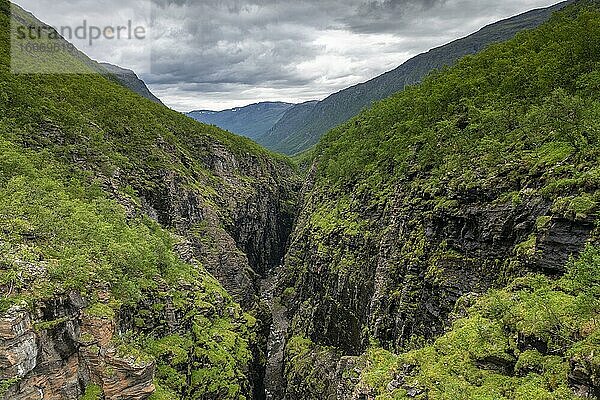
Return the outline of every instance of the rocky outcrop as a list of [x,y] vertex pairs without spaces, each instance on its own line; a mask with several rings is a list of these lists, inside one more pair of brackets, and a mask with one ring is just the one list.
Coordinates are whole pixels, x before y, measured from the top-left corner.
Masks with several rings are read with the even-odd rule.
[[[369,306],[369,327],[378,339],[394,348],[402,348],[414,337],[432,338],[441,334],[458,299],[469,292],[482,293],[526,271],[542,271],[552,274],[562,273],[570,256],[578,254],[584,247],[594,227],[593,222],[568,220],[551,212],[551,204],[539,197],[531,197],[519,204],[486,203],[464,204],[453,210],[437,211],[419,210],[426,216],[420,220],[418,214],[392,209],[393,220],[389,223],[390,228],[381,241],[374,278],[374,293]],[[546,221],[544,225],[539,224],[540,219]],[[418,256],[407,257],[412,252]]]
[[[167,228],[172,228],[189,241],[187,258],[197,258],[243,307],[248,310],[257,302],[261,276],[266,276],[267,272],[281,263],[296,213],[297,196],[299,180],[291,166],[282,161],[278,162],[249,155],[239,156],[222,144],[210,143],[209,148],[202,152],[202,162],[215,176],[210,178],[199,174],[188,176],[167,170],[157,171],[148,178],[154,184],[148,189],[124,172],[118,173],[107,180],[107,185],[118,198],[117,188],[129,183],[137,190],[141,199],[143,211]],[[188,157],[175,149],[162,142],[163,150],[184,160]]]
[[94,376],[101,384],[106,399],[120,400],[121,399],[142,400],[146,399],[153,393],[155,389],[152,383],[154,376],[154,364],[150,361],[139,361],[127,355],[119,355],[117,349],[112,348],[107,350],[103,357],[102,361],[94,365],[93,373],[98,375]]
[[[442,332],[447,318],[458,298],[470,292],[484,292],[495,284],[507,271],[544,270],[556,273],[562,272],[569,257],[582,249],[594,228],[593,221],[573,221],[550,213],[550,204],[539,198],[533,198],[519,205],[487,203],[463,204],[452,210],[437,210],[416,207],[410,208],[397,204],[375,212],[372,225],[360,234],[350,237],[335,232],[323,239],[324,249],[329,245],[340,253],[354,257],[346,269],[336,268],[340,262],[332,252],[318,250],[309,230],[298,229],[288,256],[288,271],[295,271],[301,266],[307,269],[298,276],[292,276],[284,284],[295,288],[296,295],[290,303],[291,312],[296,322],[295,327],[311,338],[328,345],[335,345],[350,353],[360,352],[364,347],[364,328],[377,338],[395,348],[401,348],[413,335],[430,338]],[[545,226],[536,226],[538,218],[547,218]],[[294,286],[293,278],[299,279]],[[399,194],[398,199],[406,198]]]
[[13,307],[0,318],[0,330],[2,337],[0,376],[12,384],[2,398],[14,400],[48,399],[75,400],[80,398],[88,385],[94,384],[100,387],[106,400],[147,399],[154,391],[154,362],[148,359],[144,360],[136,359],[130,352],[120,350],[114,339],[116,324],[112,318],[89,315],[84,310],[86,303],[76,292],[41,306],[33,312],[21,307]]
[[0,319],[0,368],[1,372],[0,379],[22,378],[35,367],[38,353],[37,338],[33,331],[32,324],[29,313],[18,307],[11,307]]
[[[375,400],[377,396],[376,391],[368,384],[361,379],[361,375],[367,366],[365,357],[346,356],[341,358],[336,367],[336,379],[335,383],[336,391],[336,399],[353,400]],[[390,393],[398,389],[402,389],[406,391],[407,398],[414,398],[419,395],[423,394],[423,391],[417,387],[410,385],[405,382],[405,375],[413,368],[409,365],[403,365],[403,368],[395,374],[394,378],[387,384],[386,390]]]
[[106,63],[98,63],[97,68],[103,73],[104,73],[110,77],[114,77],[120,84],[143,97],[144,97],[158,104],[163,105],[163,103],[149,90],[144,81],[141,80],[134,71],[114,65]]
[[572,386],[575,390],[576,394],[584,398],[600,398],[600,366],[597,360],[594,360],[593,353],[591,357],[579,358],[572,358],[570,364],[569,380]]

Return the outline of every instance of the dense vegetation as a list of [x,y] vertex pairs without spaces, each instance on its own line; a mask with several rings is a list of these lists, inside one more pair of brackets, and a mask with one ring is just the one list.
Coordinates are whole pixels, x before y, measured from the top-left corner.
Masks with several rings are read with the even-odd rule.
[[[26,150],[10,141],[11,134],[4,132],[0,141],[0,218],[2,254],[2,282],[9,291],[3,299],[3,311],[22,295],[46,297],[76,288],[90,294],[103,287],[111,290],[116,298],[135,303],[147,288],[156,288],[155,276],[169,277],[172,283],[191,271],[172,253],[173,238],[153,221],[143,216],[128,220],[123,207],[108,198],[97,182],[88,174],[71,170],[47,152]],[[45,270],[38,271],[41,262]],[[49,279],[41,279],[47,273]],[[19,293],[17,297],[10,295]]]
[[411,182],[427,190],[435,188],[445,176],[452,178],[447,184],[453,189],[473,187],[488,188],[528,176],[535,177],[536,182],[527,182],[531,187],[549,194],[570,193],[568,189],[576,181],[556,182],[563,175],[574,175],[572,179],[590,180],[591,189],[598,178],[599,100],[597,88],[600,84],[598,66],[599,45],[598,12],[594,6],[573,16],[567,12],[557,14],[550,23],[530,32],[518,34],[516,39],[504,44],[494,45],[479,55],[464,58],[453,68],[433,74],[420,85],[412,87],[378,104],[349,123],[330,132],[318,146],[322,155],[320,180],[338,188],[345,188],[351,185],[373,189],[389,186],[389,179],[424,178],[428,181]]
[[[0,306],[4,312],[15,303],[33,308],[75,290],[86,296],[88,314],[111,318],[124,310],[137,310],[133,328],[114,341],[123,351],[156,360],[158,366],[155,399],[240,399],[250,392],[249,366],[254,362],[255,319],[243,311],[199,262],[184,263],[174,249],[183,239],[145,215],[140,193],[149,192],[161,184],[158,177],[172,173],[225,218],[230,211],[224,208],[225,182],[211,172],[208,162],[211,146],[222,147],[236,156],[251,158],[259,169],[272,162],[288,168],[288,162],[272,155],[253,143],[213,127],[204,126],[180,114],[143,98],[121,86],[113,79],[94,72],[95,64],[81,54],[62,52],[41,56],[24,54],[20,61],[65,67],[67,71],[88,73],[70,74],[14,74],[10,72],[10,17],[8,0],[0,0],[0,286],[2,293]],[[169,304],[181,318],[174,326],[168,326],[161,311]],[[40,23],[15,7],[13,16],[29,23]],[[36,328],[46,329],[65,321],[37,321]],[[97,387],[91,385],[85,395],[94,398]]]

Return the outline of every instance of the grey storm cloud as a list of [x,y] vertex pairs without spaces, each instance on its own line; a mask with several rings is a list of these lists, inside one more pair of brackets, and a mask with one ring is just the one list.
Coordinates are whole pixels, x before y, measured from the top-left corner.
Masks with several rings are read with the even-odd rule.
[[386,0],[382,1],[372,0],[360,4],[357,10],[359,16],[367,19],[374,18],[380,19],[397,17],[398,15],[405,16],[411,11],[418,10],[426,10],[445,2],[445,0],[425,0],[421,1],[415,0]]
[[[422,2],[389,0],[382,2],[340,1],[320,1],[310,0],[287,2],[270,0],[224,1],[204,1],[164,0],[155,2],[154,18],[157,35],[154,46],[153,73],[150,83],[168,83],[169,71],[175,71],[186,82],[261,84],[284,81],[294,85],[306,85],[312,77],[297,76],[294,66],[303,61],[309,60],[328,51],[326,45],[314,43],[318,35],[331,30],[363,31],[365,24],[370,18],[380,21],[374,10],[400,10],[402,6],[419,4],[421,9],[432,7],[437,1],[427,0]],[[182,51],[194,57],[177,57]],[[397,20],[394,15],[387,13],[386,19]],[[170,18],[174,15],[178,16],[176,20]]]
[[88,0],[55,0],[50,2],[35,0],[15,0],[33,12],[41,19],[57,25],[70,12],[76,16],[96,6],[102,12],[127,4],[133,8],[142,7],[151,9],[151,68],[145,70],[134,48],[126,47],[119,49],[104,47],[90,49],[94,58],[136,69],[154,92],[172,107],[182,110],[197,108],[225,108],[263,100],[302,101],[322,97],[351,85],[367,80],[399,65],[412,56],[470,33],[489,23],[533,8],[551,5],[559,0],[391,0],[112,0],[99,2]]

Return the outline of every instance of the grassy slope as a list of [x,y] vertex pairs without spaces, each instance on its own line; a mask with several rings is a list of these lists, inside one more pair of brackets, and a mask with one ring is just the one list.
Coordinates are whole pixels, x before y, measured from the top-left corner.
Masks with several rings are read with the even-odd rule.
[[[275,160],[272,155],[250,141],[199,123],[139,96],[100,75],[12,75],[9,69],[9,2],[0,0],[0,278],[3,310],[21,301],[32,306],[73,289],[87,294],[91,312],[109,315],[121,307],[141,307],[147,316],[152,312],[139,305],[154,299],[173,302],[187,329],[169,336],[151,332],[122,338],[124,346],[135,346],[157,359],[158,366],[156,398],[238,398],[248,391],[247,367],[252,360],[250,348],[255,338],[253,317],[245,314],[223,289],[202,267],[181,262],[172,248],[179,239],[139,212],[139,200],[134,189],[154,186],[153,177],[157,171],[174,171],[190,185],[203,189],[208,202],[218,203],[217,187],[224,184],[201,161],[207,154],[209,145],[223,145],[236,156],[254,158],[258,164],[280,163],[287,169],[288,162],[281,158]],[[86,60],[62,53],[51,56],[43,62],[70,63],[88,69]],[[122,186],[110,189],[109,178],[122,175]],[[133,215],[115,200],[115,196],[138,209]],[[110,302],[96,303],[105,293],[110,293]],[[158,321],[146,321],[150,327]]]
[[[597,59],[600,49],[597,41],[600,31],[597,27],[598,12],[595,7],[572,20],[566,12],[554,17],[553,22],[531,32],[519,34],[516,39],[504,44],[493,46],[480,55],[463,58],[455,67],[428,77],[422,85],[412,87],[380,103],[350,122],[328,133],[319,146],[318,153],[322,154],[320,181],[339,188],[366,183],[370,189],[391,184],[389,179],[424,178],[435,183],[444,175],[452,176],[451,187],[462,185],[490,186],[509,169],[520,163],[526,174],[540,168],[542,175],[538,186],[547,185],[565,170],[571,174],[580,169],[593,176],[598,173],[595,163],[598,149],[598,94],[599,76]],[[560,169],[546,167],[569,160],[573,166]]]
[[[379,103],[346,124],[327,133],[314,152],[317,165],[316,183],[311,196],[320,200],[318,206],[306,205],[304,230],[314,239],[306,248],[318,248],[320,253],[339,253],[326,238],[347,237],[351,243],[360,243],[360,238],[379,237],[378,224],[367,217],[393,200],[397,188],[405,188],[404,205],[424,204],[426,209],[457,208],[461,193],[485,193],[487,201],[523,201],[520,196],[541,196],[554,202],[552,213],[574,220],[597,219],[600,196],[600,63],[600,8],[597,2],[583,1],[552,18],[551,22],[533,31],[519,34],[515,39],[461,60],[456,66],[434,74],[423,82]],[[402,375],[403,363],[416,368],[407,374],[408,387],[420,388],[420,398],[495,398],[546,399],[572,397],[565,384],[570,360],[577,359],[597,378],[598,328],[597,277],[600,260],[597,247],[591,247],[566,277],[556,283],[542,276],[531,276],[483,297],[470,312],[470,317],[456,322],[453,329],[433,345],[398,357],[376,347],[364,356],[368,366],[361,383],[385,398],[406,398],[406,388],[389,393],[386,386],[396,374]],[[546,354],[518,351],[512,338],[520,333],[529,334],[547,344],[551,350]],[[488,371],[475,362],[490,356],[510,358],[509,365],[517,364],[505,374]],[[346,254],[341,261],[330,264],[330,271],[355,271],[361,269],[361,254]],[[287,260],[292,285],[310,266],[295,253]],[[292,370],[305,359],[300,357],[288,367]]]

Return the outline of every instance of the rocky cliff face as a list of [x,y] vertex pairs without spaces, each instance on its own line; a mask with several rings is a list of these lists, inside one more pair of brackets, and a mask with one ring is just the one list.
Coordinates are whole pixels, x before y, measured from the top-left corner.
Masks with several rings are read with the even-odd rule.
[[[251,309],[258,300],[260,279],[283,259],[287,241],[292,229],[297,206],[296,194],[298,190],[299,181],[292,167],[282,162],[278,163],[256,157],[238,157],[226,147],[217,143],[212,143],[204,150],[200,160],[213,175],[209,178],[198,175],[191,179],[168,170],[153,171],[151,176],[145,178],[154,184],[149,188],[141,186],[125,172],[107,179],[109,187],[116,188],[131,184],[139,193],[143,211],[154,218],[163,226],[174,229],[190,241],[186,257],[198,259],[246,309]],[[175,150],[165,145],[165,150],[175,157],[184,157]]]
[[[351,359],[340,355],[361,355],[374,341],[381,346],[398,351],[424,343],[443,334],[451,321],[450,316],[459,299],[472,293],[485,293],[491,288],[505,285],[512,278],[532,270],[555,276],[564,273],[567,260],[576,255],[598,234],[594,216],[575,220],[552,212],[548,201],[536,197],[526,198],[519,204],[497,202],[457,195],[460,203],[451,209],[437,210],[411,202],[406,206],[406,194],[394,196],[393,204],[378,210],[351,210],[361,215],[372,215],[372,224],[362,229],[373,234],[334,232],[316,241],[314,227],[307,221],[315,203],[310,196],[300,219],[306,223],[294,233],[285,268],[280,277],[279,293],[286,307],[290,328],[286,334],[308,338],[312,343],[302,358],[288,349],[284,363],[288,378],[286,399],[307,398],[299,395],[311,377],[325,386],[313,398],[323,398],[328,393],[338,399],[360,399],[362,395],[334,394],[339,390],[344,391],[341,377],[356,367],[346,365]],[[308,371],[297,371],[297,363],[305,363],[315,368],[307,380]]]
[[77,292],[41,306],[32,312],[25,308],[13,307],[4,314],[1,319],[2,345],[0,352],[2,360],[2,378],[11,383],[3,397],[9,399],[79,399],[89,386],[96,385],[101,389],[106,399],[147,399],[155,390],[153,383],[156,364],[151,360],[137,359],[116,346],[113,340],[116,333],[116,325],[112,319],[89,314],[85,310],[85,301]]
[[[484,293],[491,288],[504,285],[513,277],[529,271],[540,271],[552,275],[561,275],[570,256],[578,254],[592,237],[595,227],[595,216],[572,219],[551,211],[551,203],[537,196],[525,197],[519,204],[501,202],[489,197],[457,192],[454,207],[440,209],[426,202],[418,203],[408,193],[399,191],[390,203],[375,209],[350,209],[348,214],[369,215],[368,224],[355,231],[334,230],[316,240],[315,227],[309,220],[315,213],[317,191],[308,196],[280,278],[279,293],[286,307],[291,328],[287,335],[299,335],[322,347],[332,347],[346,355],[359,355],[368,348],[373,340],[388,349],[402,350],[440,336],[448,326],[449,317],[458,299],[470,293]],[[288,355],[288,368],[293,368],[292,356]],[[330,380],[334,391],[337,383],[334,375]],[[337,369],[330,365],[324,369],[330,371]],[[332,358],[336,366],[340,356]],[[287,395],[291,399],[299,397]]]
[[272,322],[271,308],[269,302],[261,298],[261,291],[272,290],[264,282],[282,262],[297,212],[297,196],[300,181],[293,170],[285,164],[270,163],[253,157],[247,158],[238,158],[224,146],[213,145],[206,152],[203,161],[213,172],[218,181],[214,193],[202,193],[189,188],[177,176],[167,173],[163,176],[157,176],[153,181],[161,183],[150,191],[140,190],[145,211],[156,218],[163,226],[173,228],[188,241],[182,253],[185,260],[198,260],[218,280],[233,298],[258,319],[257,338],[254,349],[255,357],[250,372],[254,377],[253,384],[254,398],[259,399],[265,397],[263,384],[266,367],[267,342]]

